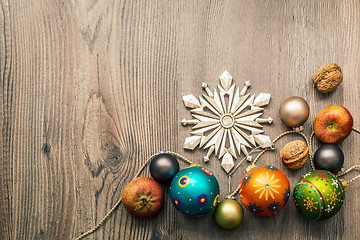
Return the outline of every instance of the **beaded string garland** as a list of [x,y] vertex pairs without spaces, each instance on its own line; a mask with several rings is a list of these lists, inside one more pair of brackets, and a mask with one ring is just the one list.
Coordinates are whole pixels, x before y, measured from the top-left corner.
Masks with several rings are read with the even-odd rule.
[[[340,210],[343,203],[345,194],[350,184],[360,177],[360,175],[355,177],[348,181],[338,178],[354,170],[360,169],[360,165],[355,165],[347,170],[334,173],[338,168],[322,169],[324,165],[314,164],[324,159],[320,152],[313,154],[312,149],[312,139],[314,135],[318,136],[319,140],[327,143],[313,131],[309,140],[303,132],[303,124],[307,121],[309,114],[309,106],[304,99],[295,96],[287,99],[281,104],[279,112],[281,119],[285,125],[294,129],[282,133],[271,142],[266,138],[266,143],[259,141],[260,146],[254,147],[235,167],[227,168],[225,164],[222,165],[229,175],[229,192],[231,192],[231,176],[244,160],[252,161],[251,153],[261,151],[256,157],[251,165],[246,168],[246,172],[237,188],[225,200],[219,201],[220,191],[216,177],[208,170],[199,165],[194,163],[177,153],[170,151],[163,151],[148,158],[138,171],[133,181],[137,179],[146,166],[150,163],[150,173],[157,182],[170,182],[170,199],[177,210],[188,216],[200,216],[206,214],[215,209],[214,217],[217,224],[224,229],[232,229],[238,226],[243,220],[243,212],[241,204],[234,199],[238,192],[243,204],[251,213],[262,216],[270,216],[279,212],[286,204],[290,195],[290,185],[287,177],[280,169],[270,165],[257,166],[256,164],[261,156],[267,151],[272,151],[276,149],[275,144],[279,139],[289,134],[299,134],[305,139],[309,154],[302,158],[302,162],[295,169],[301,167],[310,159],[312,170],[301,177],[294,188],[293,201],[298,210],[307,218],[313,220],[322,220],[332,217]],[[123,195],[97,225],[74,239],[79,240],[91,234],[101,227],[123,201],[125,205],[124,194],[125,188]],[[179,171],[178,159],[191,166]],[[336,163],[342,160],[341,154],[335,154]],[[210,149],[204,160],[208,159],[214,149]],[[351,130],[360,134],[360,130],[351,126]],[[211,94],[207,86],[203,86],[207,93]],[[135,206],[135,210],[139,210],[142,204]],[[230,149],[225,149],[226,153],[230,154]],[[126,206],[126,210],[136,217]],[[266,119],[260,119],[263,123]],[[244,150],[240,148],[239,153]],[[249,87],[245,86],[244,91]]]
[[[242,222],[243,216],[243,211],[241,205],[234,199],[236,194],[240,192],[241,200],[243,197],[241,188],[245,183],[245,187],[249,179],[251,179],[251,171],[258,169],[258,171],[265,170],[271,172],[282,171],[272,166],[268,166],[256,167],[255,165],[251,165],[250,170],[243,178],[237,189],[230,194],[228,198],[218,203],[219,195],[216,195],[213,203],[214,207],[218,204],[218,205],[215,211],[215,220],[218,225],[226,229],[232,229],[238,226]],[[153,155],[147,159],[136,174],[134,178],[135,179],[139,177],[141,173],[150,162],[158,156],[164,154],[168,154],[190,165],[190,167],[183,170],[199,169],[199,167],[201,172],[208,176],[212,176],[211,172],[203,168],[177,153],[169,151],[164,151]],[[266,214],[260,210],[256,204],[250,205],[248,209],[256,214],[266,216],[272,215],[281,210],[281,208],[285,206],[290,194],[290,189],[288,186],[283,196],[284,205],[280,207],[276,202],[272,206],[276,210],[271,210],[271,206]],[[122,202],[122,197],[121,197],[103,218],[101,221],[92,228],[79,236],[74,239],[79,240],[84,238],[99,229],[119,206]],[[230,204],[226,208],[230,211],[231,218],[233,218],[235,214],[236,219],[226,220],[224,225],[224,220],[216,211],[226,204]],[[359,175],[348,181],[339,180],[338,184],[347,192],[348,185],[360,177]],[[357,165],[350,168],[342,173],[338,174],[335,178],[342,176],[356,169],[360,169],[360,165]],[[260,156],[268,150],[273,150],[276,148],[273,145],[273,147],[262,151],[255,159],[255,164],[260,157]],[[272,141],[275,143],[282,136],[292,133],[300,133],[298,132],[289,131],[284,133]],[[280,175],[283,179],[287,186],[288,181],[285,175],[281,172]],[[311,176],[311,172],[304,175],[304,178]],[[183,182],[181,182],[181,177],[179,180],[180,184],[187,184]],[[296,198],[297,194],[294,190],[294,198]],[[269,196],[272,190],[267,190]],[[176,206],[176,201],[174,198],[173,204]],[[358,129],[354,128],[355,131],[360,133]],[[271,183],[279,183],[276,180]],[[265,183],[265,189],[271,189],[267,188]],[[201,204],[201,196],[199,199]],[[211,211],[212,207],[208,210]],[[280,197],[280,194],[276,195]],[[278,192],[276,188],[274,189]],[[178,178],[176,178],[176,182]]]

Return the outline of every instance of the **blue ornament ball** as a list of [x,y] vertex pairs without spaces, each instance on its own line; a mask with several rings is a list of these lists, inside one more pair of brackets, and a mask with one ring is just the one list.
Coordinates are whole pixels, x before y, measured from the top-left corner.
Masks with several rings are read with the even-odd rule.
[[188,216],[198,216],[203,215],[209,212],[217,205],[220,191],[218,182],[215,176],[209,171],[202,167],[196,166],[191,167],[187,168],[180,171],[175,175],[171,183],[170,188],[170,197],[172,202],[177,210],[184,214]]

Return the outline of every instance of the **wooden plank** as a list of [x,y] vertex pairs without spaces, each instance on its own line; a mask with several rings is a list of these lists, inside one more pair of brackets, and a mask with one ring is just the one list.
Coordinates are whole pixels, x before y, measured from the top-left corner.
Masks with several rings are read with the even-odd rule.
[[[0,0],[0,73],[2,86],[0,92],[0,239],[71,239],[86,231],[97,223],[118,200],[124,187],[134,176],[147,157],[161,150],[175,151],[200,164],[206,150],[185,151],[181,145],[192,129],[180,125],[181,119],[192,117],[180,98],[187,94],[202,95],[201,82],[207,82],[212,92],[218,83],[218,77],[225,69],[231,73],[237,86],[242,86],[244,81],[251,81],[250,93],[272,92],[272,99],[263,116],[275,118],[273,124],[264,126],[265,132],[273,138],[287,129],[281,122],[278,113],[279,104],[288,96],[297,95],[307,99],[312,112],[305,126],[305,134],[310,135],[314,118],[321,109],[331,104],[345,105],[354,116],[355,125],[359,126],[359,90],[358,72],[360,60],[360,3],[354,0],[314,1],[162,1],[117,1],[113,0],[75,1],[20,1]],[[306,220],[297,212],[291,200],[285,208],[274,217],[262,218],[253,215],[246,210],[243,224],[234,231],[226,231],[217,227],[211,214],[204,217],[191,219],[182,215],[175,210],[168,197],[168,186],[163,185],[166,196],[165,207],[158,216],[147,220],[134,219],[120,206],[104,225],[88,239],[260,239],[360,239],[360,228],[356,222],[360,220],[360,204],[356,197],[360,195],[360,184],[358,180],[351,185],[342,210],[333,218],[327,221],[314,223]],[[311,76],[318,66],[330,62],[337,62],[344,72],[344,81],[333,93],[321,94],[312,85]],[[284,144],[299,137],[290,136],[278,142],[278,151],[267,153],[259,160],[259,164],[269,163],[279,167],[288,175],[292,188],[300,176],[311,169],[309,165],[297,171],[289,171],[281,163],[279,151]],[[340,145],[346,156],[345,168],[358,164],[359,148],[357,144],[359,137],[354,133]],[[228,195],[228,178],[213,155],[207,166],[217,177],[221,186],[221,199]],[[246,166],[246,162],[233,176],[232,186],[238,185]],[[146,169],[141,176],[151,176]],[[347,179],[357,174],[353,172]]]

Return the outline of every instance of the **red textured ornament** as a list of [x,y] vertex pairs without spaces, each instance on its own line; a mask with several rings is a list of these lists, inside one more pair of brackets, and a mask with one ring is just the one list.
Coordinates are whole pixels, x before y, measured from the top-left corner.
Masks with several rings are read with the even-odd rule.
[[242,201],[245,207],[253,213],[257,215],[264,216],[270,216],[275,214],[281,210],[286,204],[290,195],[290,185],[288,179],[284,173],[279,169],[272,166],[267,165],[265,166],[255,167],[246,173],[242,179],[239,193]]

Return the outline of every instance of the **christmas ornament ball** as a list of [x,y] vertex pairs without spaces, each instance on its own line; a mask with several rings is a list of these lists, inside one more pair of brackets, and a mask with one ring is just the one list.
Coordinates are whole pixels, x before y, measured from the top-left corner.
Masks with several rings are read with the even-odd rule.
[[177,210],[184,214],[188,216],[198,216],[203,215],[209,212],[217,205],[220,191],[218,182],[215,176],[209,171],[202,167],[198,166],[191,166],[178,172],[174,177],[170,185],[170,197],[173,204]]
[[270,216],[275,214],[281,210],[286,204],[288,200],[290,193],[290,186],[289,181],[285,174],[279,169],[269,165],[264,166],[256,167],[253,168],[245,174],[241,182],[239,193],[242,201],[244,205],[248,210],[257,215],[264,216]]
[[218,204],[215,210],[214,218],[218,226],[225,229],[233,229],[240,225],[243,220],[243,209],[239,202],[233,199],[226,199],[218,203]]
[[166,182],[170,182],[175,175],[179,170],[180,169],[179,164],[176,158],[173,156],[167,153],[161,153],[157,155],[151,160],[151,162],[149,168],[150,172],[152,176],[156,181],[166,183]]
[[307,218],[315,221],[327,219],[335,215],[341,208],[343,203],[345,190],[341,181],[333,174],[325,170],[316,170],[310,172],[306,174],[300,178],[295,186],[293,196],[293,200],[300,213]]
[[284,100],[281,105],[279,111],[280,117],[284,124],[288,126],[289,127],[298,127],[304,124],[308,118],[310,110],[308,104],[303,98],[297,96],[293,96]]
[[336,174],[340,171],[343,166],[344,162],[344,156],[343,152],[337,145],[333,144],[322,144],[316,151],[313,159],[314,165],[317,170],[326,170],[335,174]]

